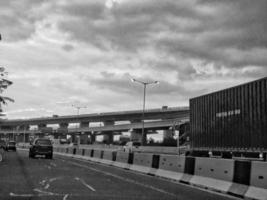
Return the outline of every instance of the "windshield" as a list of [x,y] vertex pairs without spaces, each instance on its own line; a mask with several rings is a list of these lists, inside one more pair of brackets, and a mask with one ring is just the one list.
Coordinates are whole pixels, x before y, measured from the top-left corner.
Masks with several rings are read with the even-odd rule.
[[10,142],[7,144],[11,145],[15,145],[17,143],[13,142]]
[[37,140],[36,143],[38,145],[51,145],[51,141],[49,140]]

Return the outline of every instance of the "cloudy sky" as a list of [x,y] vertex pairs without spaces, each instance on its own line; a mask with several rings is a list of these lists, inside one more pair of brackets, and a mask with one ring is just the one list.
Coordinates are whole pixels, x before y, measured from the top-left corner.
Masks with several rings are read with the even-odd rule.
[[10,103],[3,108],[9,118],[18,118],[76,114],[76,110],[71,105],[87,106],[86,110],[81,108],[80,113],[90,113],[142,109],[142,85],[130,81],[131,77],[144,81],[160,81],[159,85],[148,86],[147,95],[147,108],[158,108],[164,105],[171,106],[187,106],[189,98],[234,85],[267,76],[267,0],[261,0],[254,1],[248,0],[129,0],[11,0],[6,1],[0,0],[0,31],[2,38],[0,45],[0,66],[4,66],[9,73],[8,78],[15,83],[1,94],[15,99],[15,103]]

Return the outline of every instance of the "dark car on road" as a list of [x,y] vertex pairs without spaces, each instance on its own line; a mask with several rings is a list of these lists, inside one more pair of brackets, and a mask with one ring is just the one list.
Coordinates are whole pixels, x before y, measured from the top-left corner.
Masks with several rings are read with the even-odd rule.
[[43,155],[47,158],[52,159],[53,157],[53,148],[52,144],[50,140],[45,138],[37,138],[31,143],[29,151],[29,158],[33,158],[37,155]]
[[8,143],[7,141],[6,150],[6,151],[11,150],[16,151],[16,142],[14,141],[9,141]]

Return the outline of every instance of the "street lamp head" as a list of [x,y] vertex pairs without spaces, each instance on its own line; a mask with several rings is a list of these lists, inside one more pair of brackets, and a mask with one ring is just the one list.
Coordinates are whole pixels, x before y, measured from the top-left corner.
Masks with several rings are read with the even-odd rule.
[[131,78],[131,81],[133,82],[137,81],[133,78]]
[[153,82],[156,84],[157,84],[161,83],[158,81]]

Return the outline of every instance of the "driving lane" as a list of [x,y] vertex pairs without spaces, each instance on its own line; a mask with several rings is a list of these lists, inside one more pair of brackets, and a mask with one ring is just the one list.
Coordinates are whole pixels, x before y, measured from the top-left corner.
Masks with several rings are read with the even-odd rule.
[[191,200],[198,199],[213,200],[211,199],[223,200],[234,199],[234,198],[204,191],[151,176],[145,175],[122,169],[73,159],[59,156],[55,156],[53,160],[41,158],[32,159],[28,158],[28,152],[24,150],[16,152],[6,152],[5,159],[0,165],[0,199],[59,199],[63,200],[80,199],[118,199],[145,200],[176,199]]

